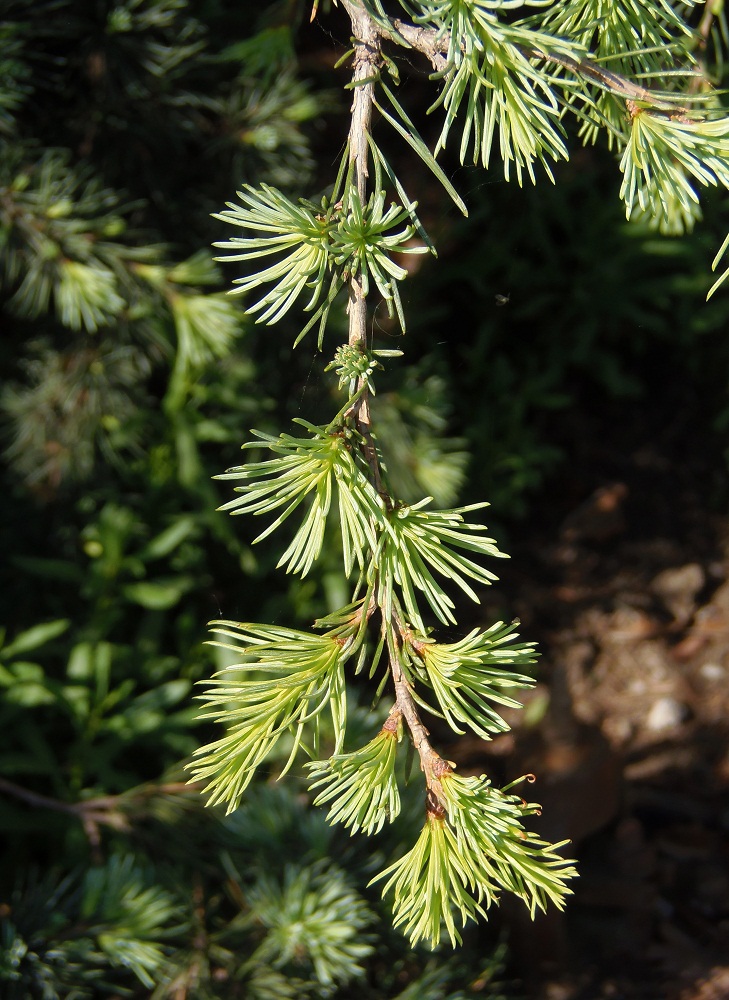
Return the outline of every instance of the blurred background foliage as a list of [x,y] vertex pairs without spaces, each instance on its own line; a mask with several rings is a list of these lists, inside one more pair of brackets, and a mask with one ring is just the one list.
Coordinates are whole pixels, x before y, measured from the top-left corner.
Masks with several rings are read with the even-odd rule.
[[[0,858],[0,991],[9,998],[118,996],[295,998],[348,996],[432,1000],[509,995],[497,929],[472,930],[458,956],[413,952],[379,915],[379,899],[365,884],[398,846],[386,830],[370,845],[332,831],[295,789],[259,785],[231,818],[203,811],[197,791],[184,787],[181,763],[206,736],[194,715],[193,684],[221,664],[203,642],[210,617],[303,623],[344,602],[336,551],[302,584],[273,574],[278,552],[250,547],[256,526],[215,513],[228,496],[210,477],[235,464],[250,426],[277,433],[299,414],[313,421],[331,415],[334,381],[321,375],[335,345],[320,359],[306,342],[291,356],[289,332],[252,326],[207,249],[222,232],[211,218],[244,182],[271,183],[295,194],[316,195],[328,182],[347,124],[346,72],[332,70],[350,32],[335,10],[321,9],[321,24],[309,25],[304,3],[262,0],[255,8],[206,0],[0,0],[0,337],[2,434],[0,636],[0,829],[8,846]],[[410,265],[407,339],[379,313],[373,322],[386,347],[404,347],[407,358],[378,385],[377,422],[395,488],[406,499],[431,494],[442,507],[489,497],[502,536],[541,516],[570,479],[583,416],[629,422],[635,401],[650,399],[657,426],[689,405],[704,444],[720,453],[729,414],[727,402],[729,298],[722,292],[705,305],[710,260],[727,230],[725,205],[709,201],[704,225],[692,238],[663,238],[623,218],[612,154],[590,147],[556,170],[557,184],[522,189],[479,171],[450,167],[471,208],[462,221],[425,175],[412,180],[440,259]],[[430,102],[425,70],[403,60],[401,96],[417,110]],[[726,499],[723,465],[710,488],[716,505]],[[368,732],[365,697],[351,729]],[[392,157],[409,164],[408,151],[393,144]]]

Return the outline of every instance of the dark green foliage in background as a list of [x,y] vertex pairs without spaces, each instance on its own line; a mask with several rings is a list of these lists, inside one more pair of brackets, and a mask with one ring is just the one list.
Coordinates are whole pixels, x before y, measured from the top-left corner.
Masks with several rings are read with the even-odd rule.
[[[269,430],[268,412],[296,416],[304,397],[310,414],[330,388],[309,382],[315,337],[301,345],[293,364],[264,326],[253,330],[204,248],[225,234],[211,216],[246,182],[314,192],[339,152],[329,144],[327,121],[346,112],[315,52],[332,44],[327,34],[306,34],[295,4],[236,5],[175,0],[75,1],[0,0],[0,344],[3,462],[1,477],[0,828],[8,846],[0,863],[0,991],[11,998],[115,995],[267,998],[341,996],[437,1000],[501,995],[492,941],[473,931],[462,954],[447,961],[411,950],[380,918],[379,890],[363,888],[400,845],[379,836],[372,856],[303,805],[295,790],[254,786],[244,807],[228,818],[202,814],[197,794],[183,790],[179,763],[204,739],[190,703],[193,683],[211,672],[214,653],[202,647],[205,620],[223,615],[273,621],[282,607],[307,620],[319,594],[331,608],[341,603],[342,581],[333,555],[303,584],[273,584],[273,555],[250,546],[255,531],[214,512],[227,497],[210,477],[235,462],[251,424]],[[699,236],[665,238],[624,220],[606,153],[592,148],[556,170],[556,187],[520,190],[492,174],[460,172],[470,190],[468,221],[445,214],[423,175],[421,209],[441,256],[406,283],[409,349],[420,358],[404,387],[377,393],[378,420],[400,496],[434,495],[442,507],[488,495],[498,521],[514,525],[546,478],[569,466],[563,443],[550,433],[585,395],[625,403],[657,391],[657,358],[668,384],[702,385],[706,435],[727,411],[726,291],[704,304],[710,259],[727,231],[718,197]],[[295,32],[306,39],[312,72],[303,73],[294,56]],[[403,86],[417,97],[419,81],[403,66]],[[398,324],[377,317],[397,348]]]
[[[423,283],[411,287],[427,341],[426,370],[441,374],[455,408],[451,424],[467,435],[470,460],[466,499],[489,496],[495,517],[510,519],[529,511],[535,489],[562,479],[570,466],[569,433],[575,408],[589,416],[626,413],[652,405],[662,414],[687,405],[702,422],[707,447],[720,454],[729,372],[729,353],[723,333],[729,309],[724,295],[704,301],[712,280],[707,266],[723,238],[726,210],[721,197],[709,198],[705,221],[691,236],[661,238],[639,223],[627,223],[617,197],[618,180],[611,157],[601,149],[581,151],[573,163],[556,169],[556,186],[525,187],[472,180],[469,218],[458,225],[459,241],[451,252],[449,240],[438,261],[426,263]],[[453,301],[457,302],[457,323],[452,316]]]

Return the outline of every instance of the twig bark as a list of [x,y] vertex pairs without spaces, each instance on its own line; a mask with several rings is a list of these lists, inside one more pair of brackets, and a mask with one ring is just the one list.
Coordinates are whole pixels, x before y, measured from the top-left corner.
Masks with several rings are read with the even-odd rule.
[[[373,20],[356,0],[343,0],[343,5],[350,16],[354,38],[353,98],[349,136],[350,161],[354,166],[355,181],[360,201],[364,207],[367,200],[367,190],[369,150],[368,137],[371,127],[374,98],[374,84],[381,62],[380,48],[381,42],[381,33]],[[361,275],[351,276],[349,283],[349,343],[359,347],[364,353],[367,337],[367,310]],[[368,422],[368,393],[364,392],[359,405],[359,416]]]
[[[357,0],[341,0],[351,20],[354,39],[353,99],[349,135],[349,152],[360,202],[364,207],[367,202],[367,191],[369,151],[368,137],[370,133],[375,92],[374,85],[381,63],[381,31]],[[350,276],[348,308],[349,330],[349,343],[365,353],[367,341],[367,306],[361,273]],[[380,495],[384,493],[376,450],[372,436],[369,400],[369,389],[365,387],[355,407],[354,415],[365,444],[365,456],[372,473],[374,487]]]

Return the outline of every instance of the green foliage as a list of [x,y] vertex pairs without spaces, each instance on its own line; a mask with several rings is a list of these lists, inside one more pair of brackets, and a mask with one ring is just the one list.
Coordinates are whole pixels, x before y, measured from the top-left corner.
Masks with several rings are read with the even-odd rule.
[[[4,245],[4,287],[8,293],[7,308],[25,319],[44,319],[41,333],[21,367],[24,381],[5,387],[0,403],[17,430],[9,455],[19,472],[34,484],[56,488],[63,482],[89,479],[99,450],[109,455],[139,450],[146,441],[138,413],[148,401],[145,385],[164,355],[176,354],[168,398],[182,405],[191,382],[206,362],[229,354],[242,327],[242,316],[231,301],[199,290],[220,280],[211,262],[197,254],[177,265],[164,262],[162,248],[138,245],[139,235],[127,230],[126,216],[135,206],[121,209],[117,193],[99,187],[87,168],[71,170],[67,154],[45,154],[32,167],[17,163],[11,155],[0,159],[0,224]],[[46,318],[51,310],[66,335],[55,339]],[[93,336],[68,346],[68,330]]]
[[360,829],[368,835],[380,832],[385,822],[392,822],[400,812],[400,795],[395,773],[397,745],[402,737],[400,725],[396,733],[384,727],[373,740],[359,750],[348,754],[335,754],[327,760],[310,762],[307,766],[311,779],[310,790],[326,786],[314,800],[314,805],[322,805],[333,800],[327,819],[330,823],[341,822],[354,834]]
[[263,966],[270,964],[275,968],[308,965],[314,971],[322,996],[331,995],[332,987],[363,975],[364,970],[358,962],[372,953],[372,945],[365,940],[362,932],[373,919],[362,899],[352,890],[340,873],[333,869],[314,870],[289,867],[285,870],[282,884],[262,875],[248,897],[255,918],[267,929],[266,937],[251,959]]
[[553,89],[556,80],[534,64],[533,53],[555,51],[575,58],[583,54],[580,46],[525,25],[511,24],[499,19],[498,12],[505,5],[482,0],[470,4],[454,3],[449,0],[427,0],[419,6],[415,22],[430,26],[447,35],[449,40],[441,92],[433,108],[443,105],[446,118],[436,149],[443,147],[464,101],[460,159],[465,162],[469,147],[473,146],[473,161],[487,168],[490,163],[494,136],[498,133],[505,178],[509,179],[512,166],[519,184],[524,171],[535,182],[533,162],[539,160],[551,178],[547,160],[568,159],[568,154],[560,124],[560,105]]
[[[668,91],[678,90],[696,72],[695,37],[690,26],[684,18],[693,4],[692,0],[676,5],[663,1],[650,5],[629,2],[611,3],[604,0],[578,0],[568,4],[554,4],[545,13],[545,23],[554,34],[569,37],[612,73],[636,80],[645,80]],[[586,79],[581,88],[573,93],[572,101],[584,101],[594,111],[582,120],[580,134],[586,142],[595,142],[601,131],[601,123],[607,125],[607,140],[610,148],[622,149],[626,142],[626,126],[629,120],[625,113],[625,102],[608,87],[601,85],[601,81]],[[660,93],[655,96],[660,103]]]
[[479,915],[483,916],[502,890],[510,891],[527,903],[533,918],[536,908],[544,910],[548,901],[562,908],[566,891],[564,881],[575,873],[556,852],[565,844],[549,845],[524,832],[522,820],[538,811],[539,807],[493,787],[486,778],[465,778],[452,773],[444,773],[440,790],[444,807],[439,806],[431,812],[413,849],[380,874],[375,881],[389,877],[382,893],[394,892],[394,926],[403,925],[413,944],[423,938],[438,944],[444,925],[452,944],[463,942],[455,922],[458,916],[462,925]]
[[[376,543],[371,521],[381,517],[377,496],[367,482],[358,476],[356,463],[349,447],[347,432],[314,426],[302,420],[296,421],[310,431],[311,438],[295,438],[287,434],[275,438],[254,431],[279,457],[233,469],[217,478],[250,481],[235,489],[244,496],[231,501],[221,508],[235,513],[267,513],[285,506],[285,510],[254,541],[261,541],[277,528],[308,498],[308,507],[292,542],[279,560],[278,566],[287,565],[287,571],[306,575],[321,553],[326,522],[335,489],[338,502],[346,574],[350,575],[354,562],[363,567],[368,549]],[[251,442],[242,447],[258,447],[258,442]]]
[[430,607],[440,621],[446,624],[455,623],[453,599],[433,575],[433,571],[451,581],[473,600],[478,602],[478,596],[468,581],[473,580],[485,586],[498,578],[491,572],[459,550],[495,557],[505,557],[495,546],[494,539],[483,535],[487,526],[464,521],[462,514],[488,505],[483,503],[453,510],[437,511],[424,510],[432,498],[426,498],[417,504],[395,508],[387,519],[378,554],[372,565],[371,576],[379,579],[378,599],[386,615],[391,616],[397,605],[396,588],[401,589],[401,598],[410,622],[423,632],[425,628],[415,590],[421,591]]
[[[66,800],[74,799],[79,792],[123,791],[130,781],[130,752],[146,758],[147,777],[173,764],[180,754],[190,753],[195,743],[190,731],[194,716],[186,704],[192,682],[203,669],[199,648],[173,654],[172,638],[167,650],[160,649],[158,638],[165,615],[173,615],[183,597],[194,593],[201,554],[201,522],[188,515],[179,516],[155,537],[145,538],[139,512],[107,502],[75,541],[86,548],[82,560],[32,557],[17,558],[17,569],[38,585],[76,594],[72,621],[62,619],[34,626],[17,634],[0,648],[0,685],[3,691],[0,719],[9,738],[0,756],[1,773],[19,782],[34,778]],[[183,614],[177,614],[169,634],[185,644],[190,633]],[[10,810],[2,825],[10,830],[19,817]]]
[[[202,697],[212,706],[205,716],[230,725],[231,731],[227,736],[206,748],[203,760],[194,765],[194,775],[207,782],[210,803],[229,802],[228,812],[235,808],[258,767],[285,732],[293,732],[293,745],[283,773],[290,768],[301,745],[307,723],[314,724],[314,747],[318,744],[318,715],[326,707],[331,712],[339,748],[343,739],[346,725],[346,704],[342,666],[349,650],[330,634],[322,636],[269,626],[246,626],[230,622],[220,622],[216,633],[235,639],[235,644],[225,643],[225,648],[244,651],[246,661],[228,669],[214,682],[214,690]],[[250,679],[237,680],[236,674],[250,672],[255,675]]]
[[459,723],[467,726],[483,739],[490,739],[492,734],[505,731],[506,725],[491,703],[513,708],[520,703],[503,693],[504,689],[531,687],[534,678],[513,672],[513,664],[527,665],[535,662],[534,643],[513,644],[512,640],[517,637],[512,631],[512,626],[497,622],[486,631],[474,630],[456,643],[439,643],[426,636],[415,638],[403,647],[407,662],[408,672],[433,690],[441,713],[453,730],[462,734]]
[[132,857],[114,856],[105,867],[90,868],[83,875],[75,874],[55,883],[49,878],[30,882],[17,891],[2,919],[1,932],[4,947],[0,976],[9,999],[42,996],[54,1000],[69,996],[91,997],[129,985],[133,976],[147,989],[152,988],[166,962],[165,939],[179,930],[180,910],[170,893],[149,882],[149,873],[136,866]]
[[691,182],[691,177],[703,185],[729,185],[727,121],[683,121],[644,114],[636,107],[629,140],[620,163],[624,173],[621,195],[625,201],[627,214],[640,215],[661,231],[680,234],[686,229],[690,230],[699,214],[698,196]]
[[546,910],[547,902],[562,908],[565,894],[564,880],[569,870],[564,860],[557,852],[564,844],[546,844],[523,830],[522,819],[539,812],[539,805],[527,803],[518,795],[510,795],[503,790],[493,788],[486,777],[462,777],[456,774],[444,774],[442,783],[447,819],[455,832],[465,860],[470,854],[474,862],[473,874],[487,901],[500,889],[512,892],[526,903],[533,918],[536,909]]
[[475,881],[471,868],[479,864],[476,857],[465,857],[451,828],[439,818],[429,817],[413,849],[380,874],[379,878],[391,877],[384,887],[383,894],[394,891],[394,926],[403,925],[413,945],[424,938],[435,946],[440,943],[442,922],[453,945],[463,941],[456,927],[456,912],[464,926],[467,920],[487,915],[480,903],[482,889]]
[[286,254],[273,264],[247,277],[235,279],[239,293],[246,293],[266,282],[278,282],[248,310],[249,314],[261,313],[257,321],[273,325],[283,317],[307,288],[314,289],[304,311],[317,310],[296,339],[296,344],[319,321],[318,345],[321,350],[325,325],[335,296],[349,278],[359,276],[367,295],[371,278],[387,305],[389,316],[395,309],[404,332],[404,317],[396,282],[406,277],[407,271],[390,260],[391,253],[424,253],[428,248],[409,245],[415,227],[407,226],[394,234],[388,231],[405,222],[410,213],[394,204],[385,210],[383,191],[373,194],[366,205],[361,204],[357,190],[349,186],[341,202],[333,205],[325,198],[319,207],[301,200],[296,205],[278,191],[266,186],[257,191],[251,188],[237,193],[244,206],[228,203],[228,209],[215,217],[239,227],[269,234],[258,237],[235,237],[215,245],[235,252],[217,258],[223,261],[250,261],[276,254]]
[[68,156],[61,153],[43,156],[31,169],[7,151],[1,162],[2,213],[0,220],[3,230],[5,287],[13,290],[9,305],[20,316],[34,318],[46,314],[52,301],[59,323],[71,329],[93,333],[119,315],[124,305],[115,268],[137,253],[108,238],[121,233],[127,226],[119,213],[119,201],[115,192],[100,187],[87,171],[78,174],[69,167]]
[[336,275],[332,276],[327,295],[324,284],[331,270],[330,251],[332,220],[327,217],[327,206],[322,204],[323,216],[317,216],[316,206],[303,204],[296,205],[278,191],[263,187],[260,192],[250,191],[237,192],[244,206],[229,205],[228,210],[217,217],[241,228],[267,232],[273,235],[258,238],[236,237],[217,245],[237,252],[223,256],[220,260],[243,261],[288,251],[287,255],[269,267],[255,274],[252,279],[236,278],[241,294],[269,281],[278,283],[247,312],[254,313],[264,310],[258,321],[273,325],[288,311],[308,284],[314,288],[314,294],[305,308],[311,311],[323,295],[327,297],[315,314],[311,325],[322,317],[341,284]]

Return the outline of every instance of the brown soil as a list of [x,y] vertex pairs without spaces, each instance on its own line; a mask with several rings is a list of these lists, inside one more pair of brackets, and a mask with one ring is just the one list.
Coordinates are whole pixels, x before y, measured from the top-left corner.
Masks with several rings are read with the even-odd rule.
[[581,874],[564,915],[551,914],[533,924],[516,912],[512,919],[512,942],[524,994],[535,1000],[718,1000],[729,997],[729,554],[728,522],[706,514],[702,469],[672,462],[651,449],[642,449],[624,461],[620,480],[605,482],[563,516],[555,532],[519,545],[503,582],[518,606],[524,638],[539,638],[542,651],[540,681],[527,700],[526,710],[512,717],[513,731],[487,744],[464,741],[451,749],[461,766],[508,779],[530,771],[538,776],[530,794],[543,805],[541,832],[551,839],[569,838]]

